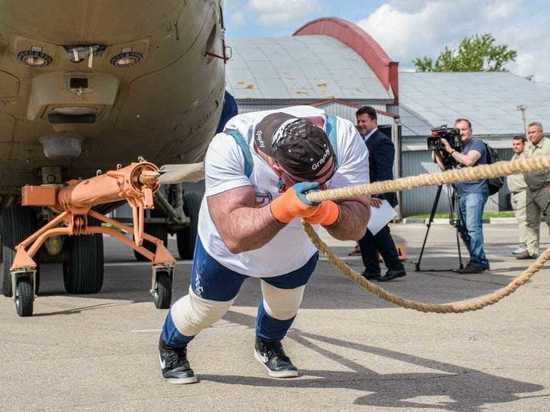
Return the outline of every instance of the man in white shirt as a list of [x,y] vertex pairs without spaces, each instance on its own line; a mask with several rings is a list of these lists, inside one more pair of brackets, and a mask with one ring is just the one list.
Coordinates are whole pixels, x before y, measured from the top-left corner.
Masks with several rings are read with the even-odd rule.
[[249,277],[260,277],[263,299],[259,306],[256,329],[255,357],[266,369],[270,377],[298,377],[298,371],[283,350],[281,342],[293,322],[301,303],[305,286],[316,266],[318,253],[301,227],[299,217],[314,225],[322,225],[334,237],[341,240],[358,240],[365,234],[369,216],[369,196],[363,196],[338,202],[326,201],[314,204],[305,197],[309,191],[365,183],[369,181],[368,151],[352,123],[344,119],[327,116],[322,110],[306,106],[298,106],[278,110],[243,114],[230,119],[223,133],[214,136],[205,158],[206,190],[199,216],[199,227],[189,293],[173,305],[165,321],[159,343],[162,376],[172,383],[194,383],[197,379],[187,360],[187,344],[201,331],[222,317],[234,301],[244,280]]

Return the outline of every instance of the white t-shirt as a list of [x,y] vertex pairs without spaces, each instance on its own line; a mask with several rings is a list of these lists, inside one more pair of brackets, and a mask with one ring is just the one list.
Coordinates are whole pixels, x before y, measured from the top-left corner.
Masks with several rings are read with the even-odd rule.
[[[307,106],[296,106],[276,110],[241,114],[233,118],[227,123],[226,129],[237,129],[249,145],[253,160],[253,170],[249,179],[245,174],[245,162],[242,150],[231,136],[224,133],[216,134],[209,146],[205,161],[206,189],[199,215],[198,230],[199,236],[207,253],[224,266],[238,273],[253,277],[271,277],[289,273],[305,265],[317,250],[313,245],[301,227],[300,219],[295,219],[283,228],[274,238],[261,248],[237,254],[233,254],[228,250],[211,218],[206,201],[207,197],[243,186],[253,186],[256,191],[257,202],[264,206],[279,195],[278,183],[279,178],[269,165],[256,154],[253,145],[253,135],[255,126],[269,113],[282,112],[301,118],[319,117],[326,118],[325,111]],[[337,155],[338,169],[327,183],[327,188],[335,188],[369,182],[368,152],[365,143],[350,121],[337,117]]]

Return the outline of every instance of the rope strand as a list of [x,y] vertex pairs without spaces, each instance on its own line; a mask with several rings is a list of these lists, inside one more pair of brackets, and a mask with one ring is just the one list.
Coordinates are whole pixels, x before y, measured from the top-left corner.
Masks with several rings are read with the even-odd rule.
[[487,165],[448,170],[444,172],[399,178],[394,180],[371,183],[313,192],[307,194],[306,196],[309,201],[318,202],[325,200],[338,200],[350,198],[360,195],[371,194],[378,194],[390,192],[409,190],[416,188],[428,186],[436,186],[461,182],[466,181],[473,181],[505,176],[522,173],[529,173],[550,170],[550,156],[539,156],[526,159],[522,159],[511,161],[502,161]]
[[[550,156],[541,156],[532,158],[498,162],[493,164],[447,171],[435,174],[427,174],[397,179],[393,181],[387,181],[308,193],[307,198],[311,201],[336,200],[350,198],[366,194],[375,194],[406,190],[427,186],[449,184],[465,181],[470,181],[505,176],[513,174],[550,170]],[[402,298],[389,292],[367,280],[332,253],[328,247],[319,237],[311,225],[303,221],[303,227],[312,242],[329,261],[347,277],[358,285],[382,299],[401,307],[427,313],[461,313],[479,310],[496,303],[513,293],[520,287],[528,282],[544,265],[550,257],[550,247],[539,258],[517,277],[507,285],[490,294],[485,295],[477,299],[445,304],[435,304],[419,302]]]

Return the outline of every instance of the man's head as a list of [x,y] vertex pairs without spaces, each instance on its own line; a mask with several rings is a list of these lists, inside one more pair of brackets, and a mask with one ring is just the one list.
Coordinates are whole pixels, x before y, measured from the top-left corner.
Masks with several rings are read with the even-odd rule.
[[357,110],[356,115],[356,126],[358,130],[361,135],[366,135],[370,132],[377,127],[377,114],[375,109],[369,106],[364,106]]
[[469,142],[472,138],[472,127],[471,123],[468,119],[464,118],[460,118],[455,121],[455,128],[457,128],[460,132],[460,139],[462,144],[465,144]]
[[335,155],[329,140],[323,129],[316,126],[308,119],[300,119],[284,113],[272,113],[260,121],[254,132],[254,143],[257,150],[268,162],[283,182],[285,186],[289,187],[300,181],[317,181],[322,185],[328,181],[334,173],[336,168],[336,162]]
[[525,145],[526,140],[524,136],[514,136],[512,139],[512,149],[514,153],[519,154],[520,154],[524,151]]
[[530,142],[535,145],[538,144],[543,137],[544,135],[543,127],[541,123],[539,122],[531,122],[528,126],[528,137]]

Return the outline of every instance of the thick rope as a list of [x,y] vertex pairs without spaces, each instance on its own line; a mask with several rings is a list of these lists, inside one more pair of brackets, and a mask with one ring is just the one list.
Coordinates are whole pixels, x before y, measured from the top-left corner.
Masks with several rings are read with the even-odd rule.
[[[425,186],[449,184],[464,181],[491,178],[519,173],[525,173],[550,170],[550,155],[507,162],[500,162],[489,165],[447,171],[441,173],[402,178],[392,181],[379,182],[311,193],[307,195],[309,200],[315,201],[344,199],[366,194],[375,194],[412,189]],[[331,252],[327,245],[321,240],[311,225],[303,221],[303,226],[311,241],[327,259],[347,277],[368,291],[385,300],[401,307],[427,313],[461,313],[479,310],[487,306],[492,305],[514,292],[521,286],[527,283],[535,273],[539,271],[550,258],[550,247],[539,258],[517,277],[505,286],[490,294],[485,295],[477,299],[445,304],[434,304],[417,302],[399,297],[374,284],[355,271]]]
[[441,173],[425,174],[401,178],[395,180],[372,183],[314,192],[307,194],[307,200],[319,202],[323,200],[335,200],[351,198],[359,195],[372,194],[378,194],[390,192],[409,190],[416,188],[427,186],[450,184],[466,181],[472,181],[505,176],[522,173],[529,173],[550,170],[550,156],[540,156],[531,158],[511,161],[504,161],[498,162],[488,165],[449,170]]

